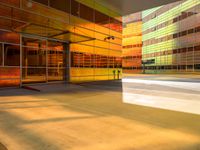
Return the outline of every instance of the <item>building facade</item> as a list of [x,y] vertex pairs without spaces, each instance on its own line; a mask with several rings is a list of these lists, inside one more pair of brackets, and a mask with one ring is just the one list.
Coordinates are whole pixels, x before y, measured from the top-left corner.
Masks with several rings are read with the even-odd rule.
[[19,86],[24,84],[37,83],[44,83],[62,81],[78,82],[102,80],[112,80],[121,77],[122,69],[121,51],[122,35],[122,21],[119,14],[99,4],[94,0],[11,0],[0,0],[0,87],[13,86]]
[[[170,4],[162,6],[140,12],[142,13],[142,60],[143,65],[142,65],[144,73],[188,73],[195,73],[200,71],[200,47],[199,45],[200,41],[199,35],[200,29],[199,25],[200,19],[200,0],[183,0]],[[133,57],[136,54],[132,53]]]
[[123,38],[122,42],[123,48],[122,52],[123,58],[122,65],[123,63],[123,73],[141,73],[142,67],[142,60],[141,62],[142,54],[142,13],[140,12],[138,13],[136,13],[123,17],[123,30],[122,34]]

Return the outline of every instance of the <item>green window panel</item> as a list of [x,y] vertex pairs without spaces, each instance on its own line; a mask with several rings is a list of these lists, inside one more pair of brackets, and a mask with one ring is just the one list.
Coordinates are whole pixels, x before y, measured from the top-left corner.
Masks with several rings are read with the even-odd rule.
[[164,21],[172,19],[176,16],[180,15],[182,11],[183,12],[186,11],[186,10],[195,6],[199,4],[200,4],[200,1],[198,0],[189,0],[185,2],[172,9],[171,10],[166,12],[151,20],[143,24],[144,28],[142,29],[146,29],[144,30],[154,27],[156,24],[157,26],[158,21],[157,23],[155,20],[159,20],[159,24],[160,23],[166,22]]

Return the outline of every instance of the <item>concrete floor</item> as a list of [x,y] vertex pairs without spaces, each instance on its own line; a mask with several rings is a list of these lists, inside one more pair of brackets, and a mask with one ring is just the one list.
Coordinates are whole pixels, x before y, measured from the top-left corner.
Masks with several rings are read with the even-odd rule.
[[[142,96],[152,96],[152,93],[159,94],[159,98],[174,97],[181,99],[185,99],[191,97],[195,97],[197,102],[199,99],[199,91],[192,89],[190,90],[178,87],[170,87],[169,85],[154,83],[148,84],[140,81],[153,81],[167,81],[175,79],[175,77],[148,76],[139,77],[135,76],[124,79],[133,79],[131,83],[127,80],[123,84],[119,81],[88,83],[77,85],[46,85],[34,86],[34,88],[41,89],[41,92],[31,91],[24,89],[18,89],[0,90],[0,142],[10,150],[200,150],[200,116],[196,113],[185,113],[180,110],[173,110],[148,107],[136,104],[125,103],[124,91]],[[198,79],[189,79],[176,77],[177,82],[189,81],[190,84]],[[138,97],[132,97],[133,100]],[[192,101],[196,100],[193,98]]]

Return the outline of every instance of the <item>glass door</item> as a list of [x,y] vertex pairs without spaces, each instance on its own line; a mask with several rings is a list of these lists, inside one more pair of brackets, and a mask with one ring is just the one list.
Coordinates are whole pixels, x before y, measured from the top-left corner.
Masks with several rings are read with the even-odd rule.
[[62,42],[51,39],[42,38],[27,36],[23,36],[22,39],[22,84],[39,83],[43,83],[48,82],[63,81],[67,78],[65,78],[66,74],[66,51],[66,47],[67,43]]
[[48,78],[48,82],[55,81],[61,81],[65,80],[65,71],[66,67],[65,61],[66,57],[65,48],[65,43],[56,41],[48,40],[47,55],[47,61],[48,63],[47,68],[48,70],[47,74]]
[[46,82],[47,80],[46,71],[47,59],[47,54],[46,47],[47,41],[44,39],[39,39],[27,37],[22,37],[22,83],[37,83]]

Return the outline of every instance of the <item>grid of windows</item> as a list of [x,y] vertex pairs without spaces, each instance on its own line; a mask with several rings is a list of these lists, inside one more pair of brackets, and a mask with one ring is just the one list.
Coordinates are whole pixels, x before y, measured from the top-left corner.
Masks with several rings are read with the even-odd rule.
[[[199,26],[200,0],[183,0],[177,2],[147,10],[141,12],[142,16],[141,18],[142,24],[141,28],[142,32],[142,58],[141,62],[143,63],[142,68],[146,73],[175,72],[196,72],[200,71],[199,68],[200,59],[199,42],[200,42],[199,37],[200,28]],[[125,53],[127,49],[131,50],[138,46],[132,43],[126,44],[123,43],[123,53]],[[130,29],[124,37],[123,41],[126,41],[126,39],[134,36],[133,27],[128,26]],[[123,30],[126,31],[127,25],[131,24],[131,20],[135,17],[127,16],[123,18],[128,22]],[[132,41],[138,41],[140,38],[136,34],[134,35],[138,37]],[[131,56],[135,57],[135,53],[133,50]],[[127,57],[123,58],[127,61]],[[132,14],[133,16],[137,14]]]
[[[79,53],[78,60],[71,64],[70,75],[72,82],[78,81],[99,80],[104,80],[113,79],[113,71],[122,72],[121,69],[122,64],[121,57],[122,25],[120,16],[111,10],[105,9],[105,7],[101,7],[93,0],[92,0],[89,6],[88,1],[70,0],[60,0],[56,1],[52,0],[13,0],[8,1],[0,1],[0,32],[3,36],[0,36],[0,42],[4,43],[3,46],[8,47],[9,51],[6,51],[7,55],[3,54],[2,62],[5,65],[14,65],[6,59],[19,60],[18,51],[14,51],[15,46],[20,45],[20,33],[31,35],[39,38],[54,39],[64,41],[70,41],[70,50],[71,54],[75,53]],[[62,77],[66,71],[63,67],[69,67],[65,64],[54,63],[63,61],[63,51],[59,50],[47,50],[49,42],[45,43],[35,43],[27,42],[28,39],[23,38],[22,49],[22,72],[22,80],[32,80],[37,77],[42,81],[50,81],[46,77],[57,76]],[[15,2],[19,2],[20,5],[16,7]],[[14,32],[9,32],[5,34],[5,30],[10,31],[16,31]],[[84,59],[83,63],[80,62]],[[40,45],[40,48],[36,47]],[[20,73],[18,77],[20,78]]]
[[[37,2],[54,8],[65,12],[70,13],[73,15],[81,18],[91,22],[94,22],[103,26],[109,28],[118,32],[122,32],[122,22],[101,12],[87,6],[75,0],[43,0],[32,0]],[[71,12],[70,9],[70,5],[71,7]]]
[[[143,60],[155,59],[155,63],[151,64],[146,64],[145,69],[150,72],[158,72],[166,71],[170,72],[189,71],[199,71],[198,67],[200,55],[199,54],[199,45],[198,41],[199,31],[199,27],[198,23],[199,17],[198,15],[200,10],[200,1],[196,0],[185,0],[171,4],[161,7],[153,12],[147,16],[143,18],[143,33],[144,31],[143,39]],[[150,20],[146,18],[155,15],[156,17]],[[143,15],[146,14],[144,10]]]
[[[70,13],[70,6],[71,0],[49,0],[49,6],[56,9],[69,13]],[[39,3],[42,3],[46,5],[48,5],[48,1],[46,0],[38,0],[41,2]],[[39,1],[37,0],[35,0],[37,1]]]
[[126,73],[140,73],[141,71],[141,63],[142,39],[142,17],[141,13],[137,13],[130,15],[123,18],[124,23],[123,26],[123,45],[122,43],[123,49],[123,72]]
[[72,52],[71,55],[71,66],[73,67],[90,68],[121,68],[121,57],[116,57],[100,55],[84,53],[74,52]]
[[0,87],[11,86],[19,86],[20,82],[20,69],[19,65],[20,55],[19,35],[15,33],[12,32],[0,31]]

